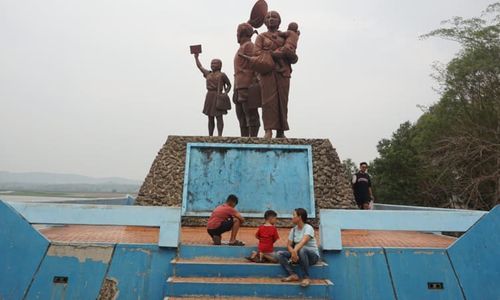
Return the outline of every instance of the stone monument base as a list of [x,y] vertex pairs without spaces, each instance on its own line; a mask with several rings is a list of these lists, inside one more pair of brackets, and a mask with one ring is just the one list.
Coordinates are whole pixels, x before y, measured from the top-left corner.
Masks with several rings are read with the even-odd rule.
[[[169,136],[164,146],[160,149],[140,190],[136,201],[137,205],[182,207],[186,176],[185,172],[186,164],[186,156],[188,145],[192,143],[201,144],[235,144],[243,147],[247,145],[283,145],[310,146],[312,150],[312,175],[314,190],[314,208],[317,213],[321,208],[336,209],[347,209],[356,208],[349,181],[345,174],[343,167],[335,149],[328,139],[274,139],[270,140],[259,138],[219,137],[173,136]],[[203,226],[206,222],[206,216],[187,216],[184,212],[183,225]],[[256,212],[245,225],[259,225],[262,221],[262,217],[256,217],[260,212]],[[289,220],[279,220],[277,225],[290,226]],[[313,225],[317,223],[320,214],[316,213],[316,218],[311,219]],[[226,199],[218,199],[219,203]],[[238,195],[238,191],[232,191]],[[261,206],[265,209],[265,205]]]

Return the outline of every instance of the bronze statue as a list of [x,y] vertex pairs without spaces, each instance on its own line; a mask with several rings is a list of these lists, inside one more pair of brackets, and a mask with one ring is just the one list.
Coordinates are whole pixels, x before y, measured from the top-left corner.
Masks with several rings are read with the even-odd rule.
[[[291,65],[296,63],[298,58],[295,52],[296,44],[298,40],[298,31],[293,24],[288,30],[292,32],[288,35],[278,30],[281,20],[279,13],[275,11],[269,11],[263,21],[269,31],[259,34],[255,43],[256,50],[254,55],[256,61],[262,58],[261,62],[266,62],[266,55],[273,57],[274,65],[268,73],[265,67],[260,69],[259,73],[262,96],[262,111],[265,134],[265,138],[272,138],[272,130],[276,130],[276,138],[285,138],[284,131],[290,130],[287,119],[288,107],[288,99],[290,84],[290,79],[292,70]],[[285,45],[290,38],[289,45]]]
[[195,58],[196,64],[198,68],[206,79],[207,94],[206,94],[203,113],[208,116],[208,124],[209,136],[213,136],[215,125],[215,118],[217,121],[217,128],[218,136],[222,136],[224,124],[223,121],[223,115],[227,113],[227,109],[231,108],[220,104],[221,100],[227,98],[227,94],[231,89],[231,84],[226,74],[221,72],[222,62],[220,59],[213,59],[211,62],[211,71],[204,68],[199,60],[199,54],[201,51],[201,47],[193,52],[193,47],[191,48]]
[[237,40],[240,45],[234,59],[234,84],[233,103],[235,104],[237,117],[240,125],[241,137],[257,137],[260,126],[260,117],[258,112],[258,108],[261,104],[260,86],[257,78],[257,74],[253,71],[250,65],[250,61],[243,57],[252,57],[255,51],[253,42],[251,41],[251,37],[255,32],[252,26],[247,23],[242,23],[237,28]]
[[[275,52],[279,53],[286,56],[291,56],[296,55],[296,51],[300,34],[300,32],[298,29],[298,24],[294,22],[291,22],[288,27],[287,31],[278,33],[281,37],[285,38],[285,42],[284,46],[276,50]],[[283,59],[279,59],[277,63],[279,64],[280,68],[278,71],[285,71],[286,63]]]

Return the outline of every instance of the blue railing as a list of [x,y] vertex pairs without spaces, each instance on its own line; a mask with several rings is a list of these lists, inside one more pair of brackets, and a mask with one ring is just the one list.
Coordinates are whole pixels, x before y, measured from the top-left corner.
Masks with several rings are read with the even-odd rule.
[[178,247],[180,240],[181,208],[168,207],[152,207],[138,206],[116,205],[74,204],[7,202],[0,200],[6,203],[13,208],[27,220],[31,224],[62,224],[85,225],[137,226],[160,227],[158,245],[161,247]]

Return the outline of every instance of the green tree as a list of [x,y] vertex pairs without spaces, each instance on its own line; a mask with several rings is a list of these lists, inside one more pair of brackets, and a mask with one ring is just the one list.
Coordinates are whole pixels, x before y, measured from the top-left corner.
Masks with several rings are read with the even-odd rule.
[[445,22],[445,27],[433,31],[422,38],[438,37],[452,40],[461,44],[461,50],[449,63],[442,67],[437,67],[435,77],[439,84],[441,95],[440,101],[427,109],[415,124],[404,122],[391,138],[380,141],[378,147],[380,157],[376,159],[371,169],[381,202],[435,206],[460,207],[478,209],[489,209],[500,202],[500,3],[489,5],[480,18],[465,19],[457,17]]
[[358,172],[358,168],[356,164],[351,158],[348,158],[344,160],[343,159],[342,163],[344,170],[345,178],[346,178],[350,181],[351,181],[353,174],[357,173]]
[[431,32],[423,37],[439,37],[456,41],[463,47],[455,58],[443,68],[439,68],[436,77],[440,85],[442,96],[440,102],[435,105],[430,112],[437,119],[440,126],[432,138],[426,153],[426,162],[428,167],[437,170],[438,175],[434,184],[446,186],[452,194],[451,202],[455,205],[477,209],[490,209],[500,201],[500,2],[491,5],[485,10],[480,18],[465,19],[456,17],[446,22],[448,26]]
[[409,122],[402,123],[398,130],[392,135],[391,139],[384,139],[379,142],[377,147],[380,157],[375,159],[372,164],[371,173],[373,177],[373,183],[378,201],[385,203],[416,205],[424,205],[423,199],[419,195],[419,190],[420,172],[422,164],[418,149],[415,144],[416,127]]

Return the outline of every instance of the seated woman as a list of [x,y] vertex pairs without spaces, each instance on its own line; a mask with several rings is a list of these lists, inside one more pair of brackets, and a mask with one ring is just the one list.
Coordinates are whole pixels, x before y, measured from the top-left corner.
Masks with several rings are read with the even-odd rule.
[[301,267],[304,273],[304,277],[301,282],[301,286],[306,287],[310,284],[309,273],[309,267],[317,263],[319,259],[319,252],[314,233],[314,228],[309,224],[307,224],[307,213],[305,209],[301,208],[294,209],[292,220],[295,226],[291,229],[288,240],[287,249],[289,251],[279,251],[278,256],[279,262],[288,274],[289,276],[283,279],[284,282],[299,281],[299,277],[293,270],[291,266],[292,263],[298,263]]

